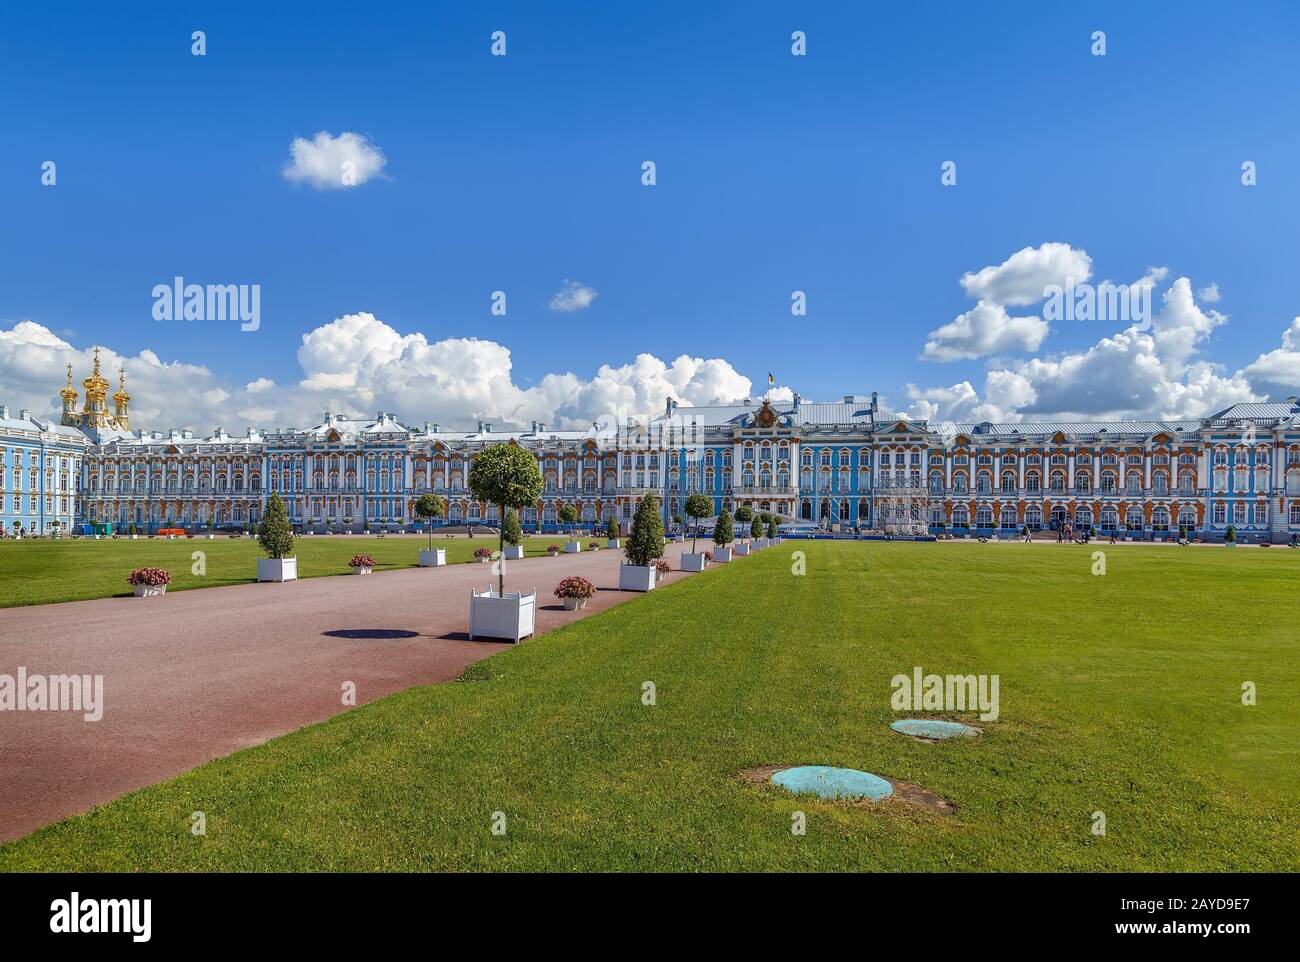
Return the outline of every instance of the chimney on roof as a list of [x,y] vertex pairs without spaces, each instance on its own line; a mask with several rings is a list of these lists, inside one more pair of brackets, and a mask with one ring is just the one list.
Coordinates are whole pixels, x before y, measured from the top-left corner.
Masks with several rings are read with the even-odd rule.
[[531,420],[531,434],[538,434],[538,422],[535,420]]
[[424,423],[423,428],[424,433],[429,433],[430,429],[430,423],[427,419]]
[[670,396],[666,397],[665,412],[665,416],[671,416],[678,407],[678,403]]
[[476,423],[476,432],[480,434],[484,433],[484,421],[480,419]]
[[796,392],[793,396],[793,407],[796,411],[799,409],[801,401],[801,396]]
[[9,409],[7,405],[0,404],[0,419],[8,419],[9,415]]
[[747,397],[743,399],[743,405],[748,408],[751,404],[751,398]]
[[844,404],[852,404],[856,403],[856,395],[844,395]]
[[332,423],[333,414],[328,410],[324,412],[323,418],[326,424]]
[[870,408],[873,413],[878,410],[878,392],[873,391],[871,395],[871,401]]
[[538,432],[544,433],[547,429],[545,423],[538,422]]
[[432,426],[432,433],[441,433],[441,425],[435,422]]

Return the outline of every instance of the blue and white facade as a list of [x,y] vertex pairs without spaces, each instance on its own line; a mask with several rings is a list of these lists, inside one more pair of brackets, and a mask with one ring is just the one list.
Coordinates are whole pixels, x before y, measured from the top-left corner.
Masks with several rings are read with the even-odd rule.
[[27,409],[14,412],[0,404],[0,527],[5,537],[20,537],[70,531],[77,511],[78,482],[89,441],[81,431],[35,417]]
[[887,414],[872,397],[847,396],[836,402],[750,400],[731,405],[680,407],[670,399],[660,414],[579,430],[554,431],[534,422],[528,431],[498,431],[484,421],[468,432],[444,431],[439,424],[407,425],[389,411],[363,418],[328,412],[312,428],[247,429],[243,434],[129,430],[124,378],[108,414],[106,384],[95,366],[80,413],[69,374],[62,426],[23,417],[0,419],[5,470],[0,485],[6,531],[18,520],[27,531],[45,532],[52,520],[148,531],[163,527],[245,526],[258,520],[272,491],[279,494],[298,530],[359,530],[412,527],[414,501],[432,491],[447,499],[446,524],[497,523],[496,509],[470,497],[467,476],[474,456],[490,444],[515,443],[534,453],[544,480],[543,495],[520,515],[527,530],[556,530],[560,508],[571,504],[587,525],[613,517],[626,525],[644,496],[655,494],[668,521],[680,513],[687,494],[704,491],[718,510],[746,505],[780,515],[792,525],[844,533],[880,530],[891,500],[901,490],[922,491],[930,532],[981,535],[1058,527],[1065,522],[1140,539],[1164,539],[1180,532],[1221,540],[1232,526],[1241,541],[1286,541],[1300,533],[1300,403],[1237,404],[1208,418],[1164,421],[930,424]]

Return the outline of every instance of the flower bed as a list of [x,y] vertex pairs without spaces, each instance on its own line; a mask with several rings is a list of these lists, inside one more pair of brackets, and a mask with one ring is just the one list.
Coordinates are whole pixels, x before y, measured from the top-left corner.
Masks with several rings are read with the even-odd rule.
[[554,590],[554,595],[563,601],[566,610],[575,610],[585,607],[586,601],[595,595],[596,589],[593,583],[584,577],[580,576],[571,576],[561,580]]
[[169,572],[164,569],[152,567],[144,567],[132,571],[128,577],[127,583],[132,586],[136,597],[150,597],[164,594],[172,579]]
[[165,586],[170,584],[172,579],[168,571],[164,569],[152,567],[146,567],[133,570],[127,579],[127,583],[133,586],[143,585],[150,586]]

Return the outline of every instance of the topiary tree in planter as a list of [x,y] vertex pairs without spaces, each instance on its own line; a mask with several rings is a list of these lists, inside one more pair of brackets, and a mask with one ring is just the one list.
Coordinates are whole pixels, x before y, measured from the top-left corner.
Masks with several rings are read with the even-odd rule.
[[771,518],[768,522],[766,535],[768,539],[773,540],[777,538],[778,527],[775,518]]
[[504,542],[516,548],[522,542],[523,534],[518,514],[514,509],[509,509],[506,513],[502,531]]
[[566,504],[561,507],[558,512],[557,517],[560,522],[566,525],[570,526],[570,535],[572,535],[571,526],[577,522],[579,517],[578,512],[575,506]]
[[741,505],[735,509],[734,517],[736,521],[747,525],[753,518],[753,509],[747,505]]
[[699,532],[699,521],[713,513],[713,500],[702,493],[696,492],[687,497],[683,507],[686,513],[694,522],[692,536],[692,554],[696,553],[696,542]]
[[1229,525],[1226,530],[1225,537],[1225,543],[1230,544],[1235,544],[1237,537],[1237,532],[1234,525]]
[[280,560],[289,557],[293,547],[294,538],[284,505],[277,493],[272,493],[256,538],[269,559]]
[[415,502],[414,511],[416,519],[428,521],[429,550],[432,550],[432,520],[443,516],[445,512],[445,502],[443,498],[435,494],[424,494]]
[[715,526],[712,541],[722,548],[734,540],[732,517],[728,510],[724,509],[719,515]]
[[[543,480],[534,455],[515,444],[506,443],[488,446],[472,460],[469,476],[469,488],[476,499],[498,506],[502,514],[509,508],[519,509],[536,502],[543,489]],[[504,566],[499,568],[499,595],[504,596]],[[500,536],[500,547],[504,549],[504,524]]]
[[620,536],[620,532],[618,522],[612,514],[607,520],[606,525],[606,531],[607,539],[611,541],[616,541]]
[[631,528],[631,533],[624,551],[629,564],[641,567],[648,567],[664,554],[664,533],[657,500],[653,495],[648,495],[643,498],[636,511]]
[[752,521],[750,532],[751,538],[756,539],[762,539],[764,532],[763,524],[760,518],[756,517]]

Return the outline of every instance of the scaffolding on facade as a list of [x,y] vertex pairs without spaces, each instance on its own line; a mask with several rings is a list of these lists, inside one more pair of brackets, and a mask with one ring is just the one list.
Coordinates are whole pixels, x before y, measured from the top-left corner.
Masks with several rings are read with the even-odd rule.
[[875,527],[887,534],[896,537],[921,537],[929,534],[932,492],[919,479],[915,480],[889,484],[875,488],[873,492],[875,515]]

